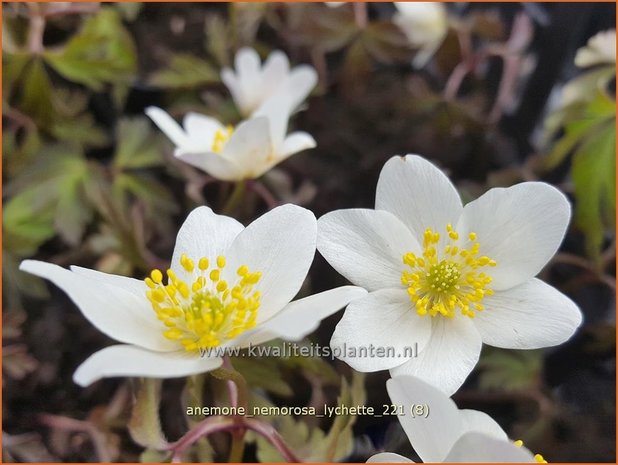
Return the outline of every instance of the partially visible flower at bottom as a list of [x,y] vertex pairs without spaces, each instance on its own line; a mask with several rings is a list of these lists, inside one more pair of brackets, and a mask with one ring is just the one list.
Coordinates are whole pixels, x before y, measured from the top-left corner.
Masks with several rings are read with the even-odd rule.
[[[397,376],[387,381],[387,389],[393,406],[403,406],[404,414],[397,416],[412,446],[423,462],[530,462],[546,463],[542,455],[538,454],[534,455],[523,445],[522,441],[511,441],[501,427],[487,414],[474,410],[459,410],[454,402],[439,390],[415,377],[407,376]],[[368,463],[378,463],[382,462],[395,463],[413,462],[409,459],[395,453],[379,453],[369,458]],[[411,409],[420,406],[424,409],[424,414],[412,415]]]
[[315,254],[317,228],[314,214],[303,208],[288,204],[271,210],[245,228],[233,218],[214,214],[210,208],[200,207],[191,212],[179,231],[170,269],[164,273],[155,269],[144,281],[73,266],[70,271],[54,264],[30,260],[23,261],[19,269],[50,280],[65,291],[91,323],[108,336],[123,344],[110,346],[94,353],[74,373],[74,381],[84,387],[104,377],[133,376],[163,378],[180,377],[217,369],[222,363],[221,354],[212,349],[255,345],[277,338],[297,341],[317,328],[320,321],[356,298],[366,294],[365,290],[352,286],[343,286],[291,302],[303,283]]

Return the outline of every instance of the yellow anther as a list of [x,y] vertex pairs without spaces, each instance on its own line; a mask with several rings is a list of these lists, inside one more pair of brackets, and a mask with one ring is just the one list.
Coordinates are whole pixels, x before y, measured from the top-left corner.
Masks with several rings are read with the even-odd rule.
[[518,447],[522,447],[524,443],[523,442],[522,440],[515,440],[514,443],[514,445]]
[[547,462],[541,454],[536,454],[534,457],[535,461],[538,463],[547,463]]
[[[178,342],[187,352],[196,352],[204,348],[218,346],[231,337],[235,337],[255,326],[260,302],[260,292],[254,289],[261,277],[261,272],[253,272],[245,265],[238,268],[238,276],[231,285],[226,281],[221,279],[221,271],[226,265],[225,257],[219,256],[214,259],[218,267],[208,274],[210,281],[203,273],[209,266],[209,260],[205,256],[196,261],[201,273],[188,282],[181,279],[171,270],[167,270],[168,284],[163,284],[163,273],[156,269],[144,280],[147,286],[146,296],[150,302],[157,318],[161,321],[163,337]],[[192,273],[195,266],[192,259],[183,254],[178,261],[185,271]]]
[[228,125],[225,130],[221,129],[217,129],[214,136],[213,141],[211,148],[212,151],[218,154],[222,153],[224,147],[227,142],[233,133],[234,129],[232,125]]
[[[411,252],[404,254],[401,261],[409,268],[402,271],[400,282],[407,290],[410,300],[419,315],[442,316],[453,319],[457,311],[470,318],[474,318],[477,311],[482,311],[484,307],[479,302],[487,295],[492,295],[493,291],[487,287],[492,278],[480,270],[480,268],[495,265],[495,261],[486,256],[479,256],[480,246],[479,242],[469,243],[467,248],[452,242],[445,245],[441,253],[436,247],[440,236],[428,227],[424,232],[422,253],[420,257]],[[446,224],[448,240],[457,241],[460,237],[451,224]],[[476,233],[470,232],[467,237],[473,242],[476,238]]]
[[152,270],[152,271],[150,276],[152,281],[157,284],[161,284],[163,277],[162,273],[160,270],[156,269]]

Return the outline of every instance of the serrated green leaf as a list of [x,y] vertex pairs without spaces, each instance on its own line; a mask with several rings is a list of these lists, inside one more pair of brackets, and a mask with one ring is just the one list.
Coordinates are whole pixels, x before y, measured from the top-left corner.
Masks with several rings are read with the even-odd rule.
[[178,210],[178,206],[169,190],[160,182],[155,178],[146,173],[128,172],[123,172],[115,176],[112,188],[117,200],[126,203],[130,197],[135,198],[142,202],[150,216],[156,215],[160,216],[164,213],[174,213]]
[[92,209],[85,196],[85,185],[90,181],[90,170],[87,162],[82,153],[74,147],[63,145],[45,147],[38,156],[34,165],[12,181],[7,190],[11,192],[19,192],[10,200],[24,202],[30,202],[30,207],[27,211],[29,215],[46,217],[51,214],[54,219],[55,228],[64,240],[71,244],[77,244],[87,224],[92,216]]
[[177,54],[172,56],[167,68],[155,72],[149,79],[150,84],[159,87],[170,89],[190,89],[218,82],[219,80],[219,74],[213,66],[208,62],[204,60],[188,54]]
[[143,446],[154,449],[161,449],[167,442],[161,428],[159,416],[159,408],[161,392],[161,380],[152,378],[144,378],[140,382],[128,427],[130,434],[134,441]]
[[136,118],[124,118],[119,121],[117,129],[117,147],[114,156],[113,163],[116,168],[120,170],[144,168],[161,165],[163,161],[160,142],[162,141],[158,133],[154,133],[148,120],[142,117]]
[[48,63],[59,73],[70,81],[80,83],[96,91],[101,91],[105,83],[127,83],[134,75],[137,64],[135,48],[132,38],[123,26],[118,10],[104,7],[96,15],[87,19],[79,32],[69,40],[67,44],[58,50],[45,51],[44,56]]
[[236,370],[240,372],[247,381],[248,384],[254,388],[261,388],[273,394],[284,397],[288,397],[292,395],[293,391],[289,384],[285,381],[286,377],[282,374],[282,365],[278,359],[270,358],[251,359],[240,357],[232,359],[232,364]]

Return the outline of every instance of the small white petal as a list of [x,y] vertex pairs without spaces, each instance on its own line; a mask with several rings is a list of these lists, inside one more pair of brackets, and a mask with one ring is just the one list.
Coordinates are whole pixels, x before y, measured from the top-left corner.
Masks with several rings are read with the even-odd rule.
[[[162,333],[165,328],[157,319],[145,295],[141,297],[123,287],[111,284],[111,280],[94,279],[90,273],[87,277],[84,273],[75,273],[56,265],[39,261],[25,260],[20,264],[20,269],[27,272],[49,280],[64,291],[77,306],[86,318],[103,333],[117,341],[141,346],[154,351],[167,351],[175,349],[176,345],[164,338]],[[116,280],[121,277],[111,278]]]
[[221,156],[233,162],[241,168],[246,178],[252,178],[259,177],[264,171],[273,157],[273,145],[269,133],[269,121],[265,118],[259,117],[246,120],[238,126],[224,147]]
[[512,441],[496,439],[481,433],[471,432],[463,435],[455,444],[444,461],[446,462],[465,463],[518,463],[535,462],[533,455],[524,447],[517,447]]
[[74,374],[73,378],[76,383],[82,386],[87,386],[102,378],[117,377],[176,378],[211,371],[221,366],[223,359],[194,356],[185,352],[177,352],[159,353],[150,351],[131,345],[114,345],[96,352],[80,365]]
[[488,296],[482,301],[486,308],[481,312],[477,312],[474,322],[482,338],[484,343],[497,347],[516,349],[534,349],[558,345],[569,339],[582,322],[582,315],[577,305],[566,296],[551,286],[538,279],[534,278],[520,285],[505,291],[496,292],[493,296]]
[[[403,405],[405,409],[405,415],[397,416],[413,448],[424,462],[442,462],[463,432],[463,420],[454,402],[438,389],[417,378],[409,376],[396,376],[387,381],[387,388],[392,405]],[[428,415],[412,415],[411,409],[413,405],[419,405],[429,409]]]
[[216,132],[225,130],[225,127],[217,120],[209,116],[192,112],[188,112],[183,119],[183,126],[194,148],[201,151],[208,151],[212,150],[212,146]]
[[493,279],[490,287],[496,290],[503,290],[517,285],[538,274],[547,262],[557,251],[565,234],[570,216],[570,204],[566,197],[557,189],[547,184],[539,182],[526,182],[507,188],[494,188],[465,206],[462,216],[456,229],[465,238],[471,230],[476,233],[481,246],[480,253],[488,256],[497,262],[497,266],[488,272]]
[[261,291],[261,302],[257,318],[258,324],[267,320],[280,311],[298,292],[307,274],[314,257],[317,231],[316,219],[311,211],[294,205],[287,204],[270,211],[254,221],[236,237],[229,249],[228,263],[225,269],[225,277],[230,284],[237,278],[236,271],[242,265],[247,265],[251,272],[261,272],[262,276],[254,289]]
[[285,137],[281,150],[280,157],[285,158],[304,150],[308,149],[315,148],[317,144],[313,137],[309,134],[305,132],[294,132]]
[[455,225],[462,211],[462,206],[460,198],[454,187],[444,173],[427,160],[415,155],[408,155],[404,157],[396,156],[387,161],[382,170],[378,182],[376,196],[376,210],[385,210],[395,215],[412,231],[416,238],[422,238],[425,230],[429,227],[444,236],[446,225],[450,223]]
[[263,98],[269,97],[272,93],[278,89],[288,76],[290,68],[289,61],[286,55],[282,51],[276,50],[269,54],[263,65],[261,72],[261,80],[267,91]]
[[314,331],[322,320],[343,308],[350,302],[367,294],[366,290],[353,286],[342,286],[294,301],[285,306],[281,311],[260,325],[254,332],[239,340],[236,345],[241,344],[242,346],[255,345],[277,338],[294,341],[298,341]]
[[234,160],[229,160],[214,152],[194,152],[177,149],[174,153],[175,157],[199,169],[220,180],[227,181],[235,181],[245,179],[245,175],[243,170]]
[[318,250],[337,271],[353,283],[371,291],[383,288],[392,288],[401,286],[401,275],[404,268],[403,257],[406,252],[420,253],[420,247],[411,232],[398,218],[386,211],[363,209],[348,209],[331,212],[321,217],[318,222]]
[[[431,318],[423,318],[415,313],[404,289],[382,289],[354,301],[349,304],[335,330],[330,343],[334,355],[358,371],[371,372],[393,368],[409,360],[426,345],[431,335]],[[385,352],[380,356],[376,350],[381,350]],[[369,352],[372,345],[374,353]],[[391,355],[387,351],[395,351]]]
[[230,217],[215,214],[209,207],[202,206],[195,209],[190,213],[182,225],[178,233],[171,263],[171,268],[179,278],[191,283],[190,277],[180,264],[180,258],[184,254],[195,262],[195,267],[200,258],[207,257],[213,267],[217,257],[221,255],[225,256],[234,239],[245,228],[242,224]]
[[181,148],[191,146],[188,136],[180,125],[166,112],[160,108],[151,106],[144,111],[166,136],[173,142],[175,146]]
[[476,410],[464,409],[459,411],[464,422],[463,431],[466,432],[474,432],[483,433],[496,439],[509,440],[505,432],[495,420],[485,413]]
[[312,66],[306,65],[301,65],[294,68],[290,73],[284,90],[290,100],[290,105],[292,110],[296,108],[305,100],[316,85],[318,81],[318,76],[316,71]]
[[405,457],[398,454],[385,452],[383,453],[379,453],[374,455],[368,459],[366,463],[414,463],[413,461]]
[[243,91],[241,87],[240,88],[240,83],[236,75],[232,69],[225,67],[221,72],[221,79],[224,84],[228,89],[233,99],[240,111],[244,114],[244,110],[246,109],[246,102],[242,99],[244,99]]
[[252,114],[252,118],[264,117],[268,119],[269,123],[270,138],[274,152],[278,157],[282,152],[282,147],[287,131],[289,119],[292,109],[292,103],[288,95],[284,92],[280,92],[268,99]]
[[438,388],[448,395],[452,395],[463,383],[478,361],[482,345],[481,338],[471,319],[458,314],[452,319],[439,316],[431,318],[427,316],[424,318],[433,320],[431,338],[417,356],[400,366],[391,369],[391,376],[404,375],[411,375],[422,379]]

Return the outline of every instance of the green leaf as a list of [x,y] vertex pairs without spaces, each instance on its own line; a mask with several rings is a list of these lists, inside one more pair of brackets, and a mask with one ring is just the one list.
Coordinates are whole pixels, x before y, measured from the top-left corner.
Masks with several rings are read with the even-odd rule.
[[19,192],[10,200],[17,202],[30,202],[30,206],[26,211],[30,215],[35,216],[53,214],[55,229],[67,243],[75,245],[79,242],[86,226],[92,217],[93,211],[85,195],[85,187],[90,179],[90,171],[88,163],[81,152],[74,147],[63,145],[45,147],[37,158],[36,162],[29,170],[25,171],[12,182],[8,188],[8,192]]
[[479,365],[481,372],[479,379],[479,384],[482,390],[492,390],[519,391],[534,387],[539,381],[541,373],[543,360],[542,357],[542,351],[537,350],[517,351],[512,351],[492,348],[488,348],[483,351]]
[[606,230],[615,224],[616,160],[616,135],[615,122],[612,121],[583,142],[574,155],[571,175],[573,179],[576,200],[575,211],[575,221],[579,228],[585,233],[587,253],[595,260],[599,260],[604,237]]
[[155,72],[149,79],[150,84],[159,87],[170,89],[191,89],[214,83],[219,82],[219,73],[209,62],[188,54],[177,54],[172,56],[167,68]]
[[132,78],[136,71],[137,63],[135,48],[132,38],[124,28],[118,11],[112,8],[103,7],[97,15],[87,19],[80,32],[71,38],[65,46],[58,50],[49,51],[45,52],[44,56],[48,63],[59,73],[70,81],[80,83],[95,91],[101,91],[105,83],[127,83]]
[[159,407],[161,395],[161,379],[143,378],[140,383],[132,413],[128,425],[129,432],[134,441],[145,447],[156,449],[161,449],[167,442],[161,428],[159,416]]
[[115,197],[126,204],[131,197],[135,198],[142,202],[146,208],[148,214],[152,217],[160,217],[166,213],[174,213],[178,211],[178,205],[169,190],[160,182],[155,178],[146,173],[128,172],[123,172],[115,176],[112,187]]
[[282,370],[283,368],[278,359],[265,358],[255,359],[237,357],[232,360],[232,364],[236,370],[240,372],[252,388],[260,388],[275,395],[283,397],[289,397],[293,394],[293,390],[287,382]]
[[161,145],[162,140],[159,134],[153,132],[149,121],[142,117],[132,119],[128,118],[121,119],[118,124],[117,131],[117,146],[113,161],[114,167],[120,170],[130,169],[145,168],[163,164]]
[[29,64],[25,70],[21,91],[21,98],[18,107],[35,121],[39,127],[48,127],[52,121],[53,116],[52,97],[52,87],[46,70],[43,61],[38,58],[34,58]]

